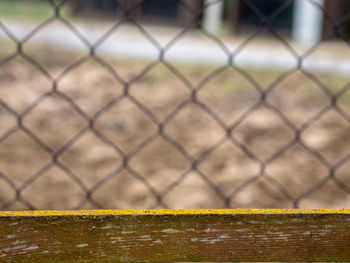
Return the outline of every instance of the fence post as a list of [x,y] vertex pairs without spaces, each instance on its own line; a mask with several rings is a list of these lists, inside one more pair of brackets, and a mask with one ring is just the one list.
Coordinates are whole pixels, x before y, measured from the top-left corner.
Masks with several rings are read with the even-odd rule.
[[204,11],[203,22],[203,29],[207,32],[216,35],[218,34],[221,28],[222,23],[223,9],[224,5],[223,1],[211,0],[205,0],[205,5],[209,5],[208,6]]
[[296,0],[294,6],[293,23],[292,38],[297,42],[304,45],[311,45],[316,43],[321,40],[322,35],[323,19],[323,13],[321,9],[316,5],[324,6],[326,0]]

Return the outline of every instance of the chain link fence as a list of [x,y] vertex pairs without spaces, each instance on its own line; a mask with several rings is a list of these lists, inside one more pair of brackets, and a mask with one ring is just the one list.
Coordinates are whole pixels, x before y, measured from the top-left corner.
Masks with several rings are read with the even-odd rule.
[[[349,205],[350,181],[348,170],[350,155],[348,75],[336,73],[338,61],[346,62],[349,42],[346,32],[349,14],[336,19],[317,1],[308,1],[316,8],[322,11],[324,22],[330,28],[321,41],[307,48],[296,47],[275,25],[275,21],[295,3],[291,0],[282,1],[270,14],[263,13],[253,0],[238,1],[260,22],[231,45],[228,37],[219,38],[201,27],[204,11],[221,1],[207,2],[195,7],[188,1],[177,1],[178,6],[187,14],[180,27],[170,27],[157,35],[166,36],[160,41],[138,15],[144,1],[115,1],[114,5],[120,14],[116,22],[100,30],[104,32],[92,40],[82,29],[96,31],[90,20],[76,20],[65,15],[64,9],[78,1],[51,1],[45,2],[53,14],[31,27],[26,21],[0,20],[0,30],[3,37],[0,66],[0,209],[39,209],[128,208],[162,208],[307,207],[343,207]],[[111,54],[126,41],[126,46],[131,48],[140,40],[131,34],[132,29],[144,40],[141,52],[153,49],[153,58],[134,59],[137,55],[133,49],[128,56]],[[253,57],[263,55],[262,66],[258,69],[240,62],[244,52]],[[316,56],[313,70],[306,65],[320,49],[325,49],[326,62]],[[213,57],[213,49],[224,58],[213,66],[204,59]],[[197,42],[199,36],[206,39],[213,48],[209,49]],[[314,70],[323,63],[331,65],[325,73]],[[66,46],[82,45],[79,52],[67,51]],[[190,51],[181,48],[170,57],[181,41],[189,42],[180,47],[188,47]],[[52,28],[58,25],[70,34],[62,35]],[[43,45],[43,42],[62,43],[58,47]],[[336,60],[326,56],[337,52],[341,53]],[[18,37],[20,25],[26,29],[22,37]],[[197,49],[201,52],[199,57],[191,56],[191,52]],[[5,48],[9,41],[13,50]],[[103,53],[103,45],[111,52]],[[283,62],[274,67],[276,59]],[[280,48],[287,56],[276,52]],[[181,63],[187,59],[196,63]],[[284,60],[292,62],[285,67]]]

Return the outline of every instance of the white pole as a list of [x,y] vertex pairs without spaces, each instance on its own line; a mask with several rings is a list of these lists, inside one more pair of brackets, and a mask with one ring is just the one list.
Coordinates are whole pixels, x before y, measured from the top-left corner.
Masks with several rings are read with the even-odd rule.
[[321,40],[322,36],[323,20],[323,13],[321,9],[317,5],[317,4],[323,7],[325,3],[325,0],[295,0],[294,9],[293,20],[292,39],[304,45],[312,45],[316,43]]
[[224,0],[216,1],[218,0],[205,0],[205,5],[209,5],[205,8],[204,12],[203,23],[203,28],[205,31],[210,33],[217,36],[220,31],[222,23],[223,9],[223,4]]

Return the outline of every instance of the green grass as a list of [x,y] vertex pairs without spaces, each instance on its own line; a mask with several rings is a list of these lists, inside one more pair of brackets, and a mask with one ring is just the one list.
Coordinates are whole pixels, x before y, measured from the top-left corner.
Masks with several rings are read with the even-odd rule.
[[[20,0],[0,0],[0,18],[21,19],[27,19],[40,20],[48,18],[54,16],[54,7],[48,1],[32,0],[26,0],[28,1]],[[61,13],[63,17],[69,16],[70,12],[69,5],[65,4],[61,9]]]

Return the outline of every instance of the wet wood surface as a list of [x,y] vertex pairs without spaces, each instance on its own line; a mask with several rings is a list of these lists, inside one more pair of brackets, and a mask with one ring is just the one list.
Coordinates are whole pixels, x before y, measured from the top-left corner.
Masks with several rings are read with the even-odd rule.
[[161,210],[148,211],[144,210],[116,210],[98,211],[72,211],[0,212],[0,262],[190,262],[196,261],[209,262],[254,261],[350,261],[350,210],[327,211],[307,210],[202,210]]

